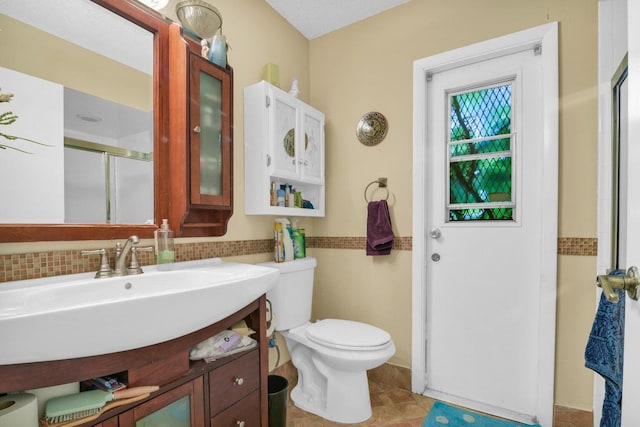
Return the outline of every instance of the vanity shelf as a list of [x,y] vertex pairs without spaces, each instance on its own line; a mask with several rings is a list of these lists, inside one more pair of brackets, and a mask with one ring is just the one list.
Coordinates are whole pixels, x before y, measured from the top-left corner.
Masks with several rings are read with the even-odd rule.
[[[324,114],[281,89],[265,81],[244,88],[244,133],[245,155],[245,213],[249,215],[269,215],[323,217],[325,213],[325,188],[324,165],[325,153]],[[271,202],[271,189],[274,184],[277,189],[282,185],[291,185],[314,208],[289,207],[273,206]]]

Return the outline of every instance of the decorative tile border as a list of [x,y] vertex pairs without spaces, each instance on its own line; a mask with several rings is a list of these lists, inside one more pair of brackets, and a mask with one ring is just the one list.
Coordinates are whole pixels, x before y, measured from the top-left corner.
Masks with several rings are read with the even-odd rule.
[[584,256],[597,256],[597,238],[558,238],[558,254],[561,255]]
[[[79,250],[60,251],[40,252],[9,255],[0,255],[0,282],[4,282],[85,272],[97,271],[99,267],[99,256],[82,256]],[[176,261],[183,261],[218,257],[225,257],[267,253],[271,253],[273,249],[273,239],[263,239],[261,240],[249,240],[180,244],[176,245]],[[317,237],[309,236],[306,241],[309,248],[335,249],[346,249],[365,250],[366,237],[329,237],[323,236]],[[597,256],[597,238],[558,238],[558,255],[587,256]],[[394,237],[394,250],[412,251],[412,237]],[[156,263],[152,252],[138,252],[138,260],[141,265],[150,265]],[[114,251],[109,250],[109,257],[113,261]]]
[[[321,237],[307,237],[306,239],[307,247],[313,248],[334,249],[360,249],[364,250],[366,247],[366,237],[329,237],[323,236]],[[394,239],[393,250],[412,250],[412,237],[400,237],[396,236]]]
[[[79,250],[67,250],[65,251],[57,251],[7,255],[0,255],[0,282],[5,282],[68,274],[97,271],[100,265],[100,256],[82,256]],[[216,257],[225,257],[273,252],[273,240],[269,239],[257,240],[214,242],[181,244],[176,244],[176,261],[182,261],[195,260]],[[141,266],[155,264],[155,258],[153,252],[137,252],[138,261]],[[108,255],[112,266],[116,250],[110,248]]]

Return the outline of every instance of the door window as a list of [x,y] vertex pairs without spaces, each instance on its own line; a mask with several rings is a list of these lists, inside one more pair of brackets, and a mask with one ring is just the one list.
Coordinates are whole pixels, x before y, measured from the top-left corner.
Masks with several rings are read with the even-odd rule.
[[449,116],[449,131],[447,137],[448,151],[448,204],[447,209],[448,221],[513,220],[515,207],[513,159],[515,134],[512,130],[512,91],[513,81],[448,94]]

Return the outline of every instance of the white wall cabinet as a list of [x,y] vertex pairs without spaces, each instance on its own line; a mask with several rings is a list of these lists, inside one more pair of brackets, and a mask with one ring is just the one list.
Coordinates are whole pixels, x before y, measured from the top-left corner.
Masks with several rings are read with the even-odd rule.
[[[325,206],[324,155],[324,114],[291,95],[265,81],[244,88],[245,192],[245,214],[258,215],[311,216],[319,217],[324,216]],[[271,206],[271,189],[274,183],[277,189],[282,185],[291,185],[295,191],[300,192],[306,205],[312,204],[313,208],[287,207]]]

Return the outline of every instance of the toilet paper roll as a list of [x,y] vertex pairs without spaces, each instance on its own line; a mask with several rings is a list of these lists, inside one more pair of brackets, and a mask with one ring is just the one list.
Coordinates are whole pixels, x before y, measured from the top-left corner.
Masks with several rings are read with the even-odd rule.
[[38,427],[37,399],[35,395],[27,393],[17,393],[0,397],[0,427]]

